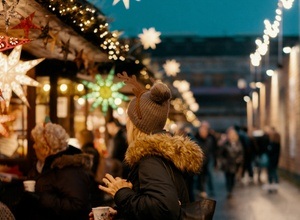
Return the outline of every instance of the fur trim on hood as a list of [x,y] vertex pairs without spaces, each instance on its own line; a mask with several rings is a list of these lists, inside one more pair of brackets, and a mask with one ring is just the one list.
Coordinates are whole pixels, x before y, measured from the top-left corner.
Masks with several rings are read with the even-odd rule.
[[184,172],[199,173],[202,166],[204,156],[200,147],[194,142],[189,139],[191,138],[180,136],[172,136],[166,133],[161,134],[155,134],[151,135],[141,138],[139,138],[129,145],[125,156],[125,160],[128,165],[132,167],[140,161],[143,157],[150,156],[157,156],[162,157],[172,162],[180,171]]
[[56,168],[61,169],[65,167],[71,166],[78,167],[83,167],[88,170],[90,170],[92,166],[93,162],[91,156],[88,154],[77,154],[73,155],[62,155],[62,156],[55,159],[51,165],[51,168]]

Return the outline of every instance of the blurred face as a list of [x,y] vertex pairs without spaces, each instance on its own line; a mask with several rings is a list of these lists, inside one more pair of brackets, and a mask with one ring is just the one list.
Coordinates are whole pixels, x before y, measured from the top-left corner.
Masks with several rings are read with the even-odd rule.
[[205,138],[208,136],[209,132],[207,127],[205,126],[201,126],[199,129],[199,133],[200,137]]
[[48,155],[48,151],[47,150],[41,143],[37,142],[35,142],[33,146],[36,155],[38,160],[44,163],[45,160]]
[[227,136],[228,134],[228,139],[230,142],[234,142],[238,141],[238,137],[239,139],[237,132],[233,129],[229,129],[231,130],[228,130]]

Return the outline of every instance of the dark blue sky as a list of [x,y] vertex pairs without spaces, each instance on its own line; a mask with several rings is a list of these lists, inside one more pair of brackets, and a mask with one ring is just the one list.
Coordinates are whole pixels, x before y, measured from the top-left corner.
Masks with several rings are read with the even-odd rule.
[[[255,35],[263,35],[264,26],[263,22],[265,18],[273,22],[276,14],[275,11],[277,7],[277,0],[142,0],[138,1],[134,0],[130,0],[130,9],[126,10],[122,0],[115,6],[112,5],[113,0],[88,0],[97,6],[104,12],[106,16],[111,18],[110,30],[117,30],[124,31],[123,36],[136,36],[141,33],[143,28],[148,28],[153,27],[164,35],[188,35],[211,36]],[[295,0],[292,9],[283,11],[283,35],[299,35],[299,0]]]

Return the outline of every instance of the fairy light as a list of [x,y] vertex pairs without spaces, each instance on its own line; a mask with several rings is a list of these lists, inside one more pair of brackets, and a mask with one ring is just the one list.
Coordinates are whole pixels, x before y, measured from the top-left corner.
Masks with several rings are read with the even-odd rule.
[[[71,25],[74,29],[76,31],[92,42],[96,45],[98,45],[100,50],[106,53],[113,51],[113,55],[108,57],[114,60],[119,60],[123,61],[128,51],[126,47],[118,41],[119,35],[114,33],[109,30],[109,26],[107,22],[105,17],[100,10],[90,3],[86,1],[71,1],[55,0],[57,1],[49,0],[45,0],[40,3],[47,7],[67,24]],[[108,40],[112,42],[110,48],[103,43]]]
[[267,19],[264,20],[265,29],[264,30],[263,41],[259,40],[261,41],[256,40],[256,46],[257,44],[256,50],[255,52],[250,54],[250,56],[251,64],[256,67],[260,65],[261,60],[261,56],[263,56],[267,54],[269,47],[269,37],[272,38],[276,38],[280,32],[280,28],[282,20],[282,8],[289,9],[293,6],[293,4],[294,0],[279,0],[277,5],[277,9],[275,11],[275,17],[273,23],[269,22],[271,21]]
[[46,92],[50,91],[51,87],[50,84],[46,84],[43,86],[43,90]]

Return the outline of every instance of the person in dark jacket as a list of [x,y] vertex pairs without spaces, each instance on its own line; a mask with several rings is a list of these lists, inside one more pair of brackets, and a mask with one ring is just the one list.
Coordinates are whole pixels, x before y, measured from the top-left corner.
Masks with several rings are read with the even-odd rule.
[[225,176],[225,181],[227,193],[227,197],[228,199],[232,197],[232,193],[234,188],[236,179],[236,175],[240,167],[242,166],[243,162],[243,148],[238,135],[236,131],[233,127],[229,127],[226,132],[226,136],[222,136],[222,137],[219,143],[221,150],[220,148],[221,164],[221,168],[224,172]]
[[110,158],[114,160],[118,160],[122,165],[122,177],[125,178],[127,177],[129,172],[129,168],[124,162],[125,154],[128,147],[128,145],[126,137],[126,132],[125,128],[117,119],[113,118],[107,123],[107,130],[109,135],[111,139],[112,146],[111,147],[110,154]]
[[135,78],[129,78],[125,72],[124,75],[119,74],[119,77],[125,80],[135,86],[133,90],[136,97],[131,100],[127,111],[128,117],[126,125],[127,131],[127,138],[129,145],[124,159],[131,168],[128,179],[114,178],[107,173],[103,181],[105,186],[99,186],[100,189],[110,194],[114,199],[118,215],[121,219],[140,220],[152,220],[157,219],[172,220],[176,220],[180,219],[181,213],[180,205],[189,202],[188,192],[183,175],[186,172],[194,173],[199,171],[201,167],[203,159],[203,153],[196,143],[192,141],[187,137],[181,136],[173,136],[163,130],[168,116],[171,94],[170,90],[165,84],[158,82],[154,83],[150,91],[145,90],[139,86]]
[[276,192],[278,189],[279,180],[277,172],[280,154],[280,147],[281,149],[280,142],[280,135],[276,130],[274,127],[272,127],[270,133],[270,142],[267,149],[268,161],[267,172],[268,170],[268,181],[269,185],[268,188],[269,192]]
[[84,153],[90,155],[93,163],[91,168],[92,174],[91,198],[91,203],[92,207],[95,207],[100,206],[105,204],[104,201],[104,193],[100,190],[99,190],[98,186],[100,183],[96,178],[99,165],[100,165],[100,155],[97,149],[95,148],[94,143],[94,135],[92,131],[87,129],[84,129],[79,132],[78,132],[76,136],[81,149]]
[[94,136],[93,132],[87,129],[84,129],[77,133],[77,139],[79,143],[80,147],[83,152],[88,154],[91,155],[93,163],[92,167],[92,171],[94,175],[97,171],[98,166],[100,157],[100,155],[96,148],[94,146]]
[[35,192],[29,192],[25,193],[23,202],[20,204],[17,219],[45,220],[49,219],[62,220],[81,220],[88,219],[89,212],[91,208],[90,202],[91,170],[92,161],[89,155],[83,154],[81,150],[72,146],[68,145],[69,136],[62,126],[49,122],[42,124],[37,124],[31,132],[34,142],[34,147],[37,158],[40,162],[36,169],[40,175],[35,176],[36,183],[35,188]]
[[[216,145],[215,141],[213,137],[209,132],[210,126],[207,122],[202,122],[202,123],[198,129],[198,131],[195,136],[196,141],[201,148],[204,153],[204,161],[203,166],[201,172],[198,176],[198,185],[200,192],[200,197],[207,197],[207,193],[210,196],[214,196],[214,189],[213,172],[213,168],[215,163],[216,151]],[[207,190],[206,188],[207,185]]]

